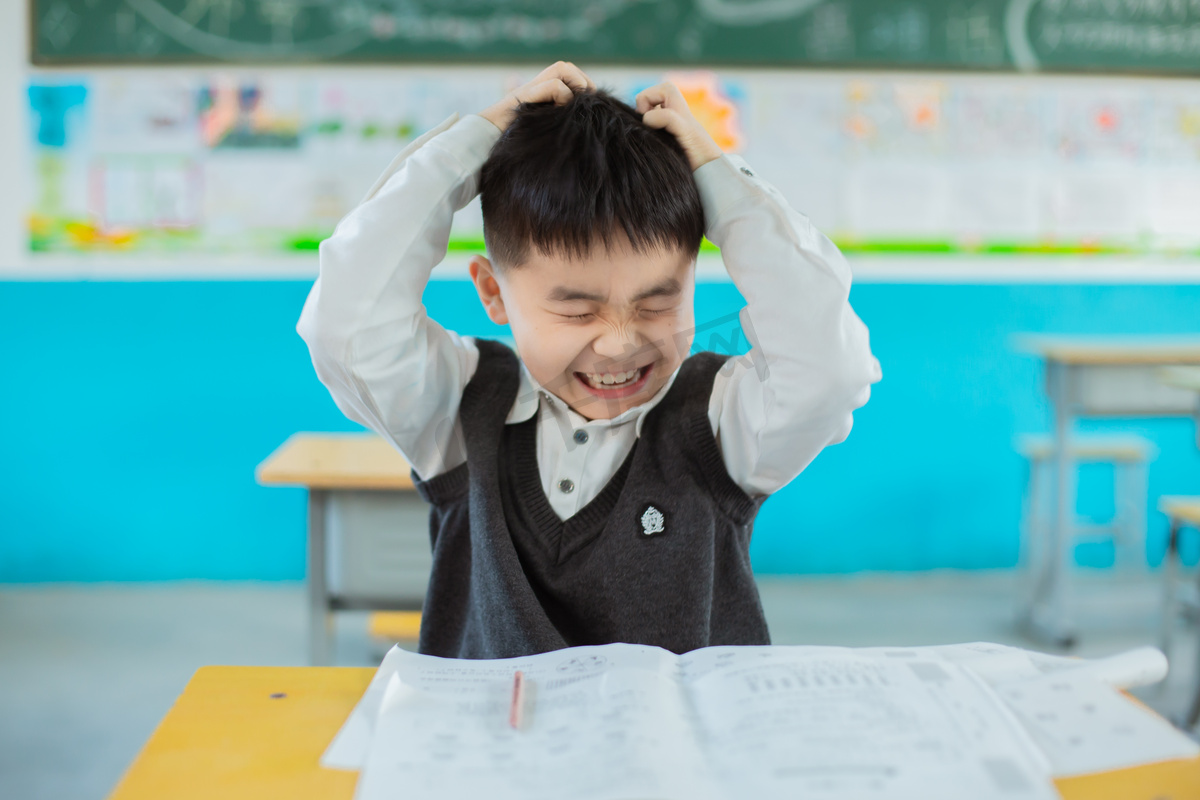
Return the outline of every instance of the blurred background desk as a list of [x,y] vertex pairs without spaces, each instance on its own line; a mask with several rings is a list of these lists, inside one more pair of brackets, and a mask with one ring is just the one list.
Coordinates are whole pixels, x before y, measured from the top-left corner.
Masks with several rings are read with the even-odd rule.
[[1069,445],[1080,417],[1122,417],[1189,416],[1196,410],[1196,399],[1193,391],[1164,383],[1159,372],[1166,366],[1200,365],[1200,337],[1108,337],[1028,336],[1018,338],[1018,347],[1041,357],[1045,361],[1046,391],[1053,409],[1055,453],[1054,512],[1043,552],[1046,557],[1037,564],[1022,613],[1030,633],[1037,639],[1064,647],[1073,644],[1076,634],[1070,615],[1067,573],[1073,557],[1073,533],[1076,498],[1076,465]]
[[431,563],[427,506],[414,489],[409,465],[391,445],[373,434],[324,434],[300,433],[291,437],[257,468],[257,480],[264,485],[299,485],[308,489],[308,588],[310,612],[310,663],[317,666],[332,662],[332,629],[335,611],[352,609],[421,611]]

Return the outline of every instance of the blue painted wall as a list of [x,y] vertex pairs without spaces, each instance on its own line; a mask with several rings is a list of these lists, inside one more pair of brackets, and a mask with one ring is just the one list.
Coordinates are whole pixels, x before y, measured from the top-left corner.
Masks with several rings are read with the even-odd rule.
[[[304,502],[301,490],[258,487],[253,467],[296,430],[353,430],[317,381],[293,326],[309,285],[299,282],[211,282],[6,282],[0,290],[0,582],[213,579],[296,579],[304,574]],[[1046,428],[1039,363],[1010,349],[1009,336],[1026,331],[1145,333],[1200,331],[1200,286],[857,285],[851,299],[869,327],[885,374],[847,443],[827,450],[797,481],[764,505],[752,552],[760,572],[843,572],[856,570],[1002,567],[1015,563],[1023,472],[1010,444],[1015,433]],[[1147,420],[1124,425],[1152,438],[1162,451],[1151,472],[1151,493],[1200,493],[1200,456],[1189,420]],[[494,334],[465,282],[432,283],[425,298],[433,316],[466,334]],[[712,319],[736,310],[741,300],[731,285],[702,285],[697,294],[698,319]],[[1085,512],[1105,513],[1106,475],[1085,474],[1080,505]],[[1151,514],[1152,556],[1157,559],[1166,524]]]

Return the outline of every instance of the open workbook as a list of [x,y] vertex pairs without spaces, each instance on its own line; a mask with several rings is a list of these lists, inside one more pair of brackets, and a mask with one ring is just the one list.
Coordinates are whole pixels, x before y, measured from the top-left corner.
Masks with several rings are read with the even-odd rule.
[[[361,769],[357,800],[486,797],[490,800],[552,798],[762,798],[884,798],[1033,800],[1058,797],[1051,782],[1056,732],[1044,713],[1048,702],[1071,703],[1055,694],[1077,686],[1097,687],[1107,695],[1087,698],[1090,713],[1102,713],[1105,696],[1121,705],[1110,712],[1145,716],[1146,727],[1129,731],[1131,741],[1170,726],[1121,699],[1103,683],[1136,684],[1161,678],[1161,654],[1096,662],[1068,661],[986,643],[935,648],[711,647],[679,656],[656,647],[615,644],[575,648],[516,659],[477,661],[443,659],[392,649],[360,704],[322,760],[325,766]],[[519,730],[509,724],[513,675],[520,669],[530,686]],[[1163,738],[1152,758],[1194,756],[1194,745]],[[1027,694],[1038,706],[1021,706]]]

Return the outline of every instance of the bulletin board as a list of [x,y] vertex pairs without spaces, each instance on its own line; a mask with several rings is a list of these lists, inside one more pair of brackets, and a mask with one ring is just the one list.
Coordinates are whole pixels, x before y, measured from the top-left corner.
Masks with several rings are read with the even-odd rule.
[[[1095,255],[1189,259],[1200,257],[1200,82],[1162,79],[827,71],[723,70],[716,72],[610,68],[591,70],[598,82],[626,98],[667,76],[682,87],[693,109],[725,149],[741,154],[848,253],[883,258],[1036,255],[1050,258]],[[25,243],[33,271],[44,260],[109,258],[118,273],[152,260],[169,276],[172,257],[235,258],[252,275],[257,262],[302,256],[308,270],[313,252],[403,145],[455,112],[478,111],[529,76],[530,69],[469,67],[391,69],[115,69],[31,74],[27,85],[28,143]],[[456,218],[451,251],[482,248],[477,203]]]

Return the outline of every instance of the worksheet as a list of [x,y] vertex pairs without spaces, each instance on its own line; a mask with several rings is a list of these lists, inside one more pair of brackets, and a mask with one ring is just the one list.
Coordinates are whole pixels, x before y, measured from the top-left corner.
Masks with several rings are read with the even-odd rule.
[[[658,648],[616,644],[599,647],[574,648],[525,658],[484,661],[453,660],[407,654],[385,687],[366,764],[357,787],[357,800],[484,797],[494,800],[536,800],[685,797],[706,800],[722,797],[707,780],[673,654]],[[514,730],[509,721],[515,670],[522,670],[528,688],[521,727]]]
[[[940,659],[859,655],[843,648],[711,648],[681,657],[657,648],[618,644],[563,650],[520,659],[463,662],[404,653],[385,686],[357,795],[358,800],[482,796],[495,800],[573,797],[594,800],[629,798],[860,798],[901,799],[1050,800],[1056,796],[1046,764],[1018,722],[981,680],[964,668]],[[514,671],[521,669],[531,689],[520,729],[509,725]]]
[[1200,752],[1200,746],[1165,720],[1134,701],[1119,695],[1089,672],[1078,675],[1065,672],[1057,672],[1006,684],[998,689],[998,693],[1019,718],[1050,762],[1054,776],[1068,776],[1102,772],[1173,759],[1195,758]]
[[[504,661],[476,662],[418,658],[397,647],[388,653],[360,702],[320,761],[324,767],[359,770],[365,766],[381,704],[391,677],[400,675],[405,685],[435,692],[442,688],[468,692],[474,683],[504,683],[518,667],[535,679],[531,684],[536,692],[548,675],[597,673],[614,667],[673,671],[677,683],[690,686],[723,665],[802,657],[858,655],[862,657],[900,661],[945,661],[965,669],[995,689],[1045,755],[1055,777],[1122,768],[1135,764],[1187,757],[1197,752],[1195,744],[1114,690],[1153,684],[1166,676],[1167,662],[1161,651],[1147,647],[1099,659],[1068,658],[987,642],[938,646],[856,648],[806,646],[710,647],[677,656],[652,647],[624,645],[619,648],[574,648],[565,660],[552,654]],[[1047,674],[1076,687],[1074,693],[1050,692],[1034,680]],[[1004,689],[1029,681],[1028,691],[1010,693]],[[1131,746],[1128,730],[1140,732]],[[1093,698],[1080,701],[1074,694]]]
[[480,661],[419,656],[396,646],[388,652],[364,694],[347,721],[321,759],[321,765],[328,768],[359,770],[365,765],[377,718],[390,679],[396,675],[408,686],[440,694],[469,694],[478,687],[493,687],[497,681],[511,683],[514,671],[521,670],[539,692],[547,690],[549,682],[596,674],[615,668],[656,671],[664,667],[674,670],[677,656],[658,647],[622,644],[599,647],[583,647],[526,657]]
[[1017,722],[982,681],[963,668],[939,660],[831,654],[776,654],[748,663],[734,659],[688,684],[690,698],[701,720],[702,747],[726,797],[785,798],[920,798],[924,800],[971,798],[1056,798],[1049,781],[1047,765]]

